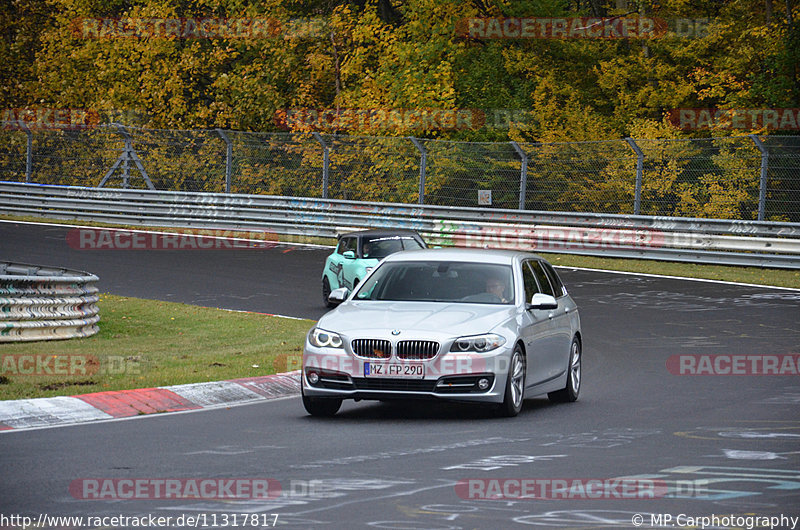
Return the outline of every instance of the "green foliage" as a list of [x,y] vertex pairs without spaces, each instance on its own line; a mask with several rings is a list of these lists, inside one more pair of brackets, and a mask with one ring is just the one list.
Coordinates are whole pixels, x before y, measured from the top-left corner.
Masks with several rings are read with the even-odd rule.
[[[540,143],[619,140],[624,137],[674,139],[770,132],[762,129],[678,131],[663,118],[671,108],[790,108],[800,106],[800,5],[790,1],[714,0],[523,0],[264,0],[12,0],[0,14],[0,107],[92,108],[107,116],[140,116],[132,125],[169,129],[223,129],[268,133],[283,130],[279,117],[292,109],[468,109],[488,120],[468,127],[444,128],[429,122],[417,126],[361,122],[320,130],[324,134],[412,136],[451,141]],[[699,165],[691,145],[676,143],[649,150],[643,192],[643,213],[732,217],[753,215],[754,169],[737,163],[744,151],[719,144],[706,149],[707,162]],[[529,206],[629,211],[633,192],[635,157],[620,143],[606,149],[591,149],[590,161],[575,147],[531,148]],[[299,130],[288,145],[277,136],[252,136],[237,143],[234,169],[236,191],[319,196],[320,151],[308,130]],[[331,197],[415,201],[418,152],[377,141],[358,145],[356,140],[331,151]],[[467,38],[458,30],[475,17],[590,17],[599,14],[653,17],[670,22],[673,31],[656,39],[513,39]],[[513,206],[519,165],[514,153],[493,158],[476,147],[471,162],[461,147],[441,145],[430,157],[430,196],[449,204],[448,189],[494,189],[498,204]],[[144,148],[154,179],[179,189],[222,191],[224,147],[211,131],[162,143],[154,139]],[[145,37],[89,36],[81,32],[86,19],[182,18],[268,19],[272,31],[256,37],[181,38],[167,34]],[[96,183],[120,151],[118,139],[109,138],[84,169],[63,167],[59,182]],[[705,34],[676,33],[677,20],[702,20],[690,27]],[[18,151],[19,135],[3,135],[9,142],[0,156]],[[497,115],[515,111],[525,118],[498,124]],[[78,152],[65,147],[74,160]]]

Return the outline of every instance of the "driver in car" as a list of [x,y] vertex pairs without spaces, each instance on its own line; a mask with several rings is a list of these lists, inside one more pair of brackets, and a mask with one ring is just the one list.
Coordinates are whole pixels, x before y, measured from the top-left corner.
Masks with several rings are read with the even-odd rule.
[[499,298],[503,304],[508,302],[505,296],[505,287],[504,283],[500,278],[493,276],[486,279],[486,292],[495,296]]

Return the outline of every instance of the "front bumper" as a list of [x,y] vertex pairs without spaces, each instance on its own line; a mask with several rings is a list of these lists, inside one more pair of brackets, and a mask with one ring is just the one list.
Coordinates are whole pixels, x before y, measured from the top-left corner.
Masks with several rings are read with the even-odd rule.
[[[304,395],[311,397],[323,397],[349,399],[381,400],[436,399],[440,400],[495,403],[503,403],[511,349],[504,346],[487,354],[445,352],[427,361],[403,361],[395,359],[370,359],[358,357],[346,351],[327,348],[316,348],[307,343],[303,358],[302,382]],[[388,377],[371,377],[365,375],[365,363],[421,364],[424,368],[424,378]],[[309,380],[310,374],[315,382]]]

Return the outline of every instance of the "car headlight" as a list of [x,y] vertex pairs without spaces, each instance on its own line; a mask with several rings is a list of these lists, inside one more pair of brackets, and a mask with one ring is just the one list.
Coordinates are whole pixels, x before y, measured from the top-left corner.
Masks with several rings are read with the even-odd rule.
[[320,347],[343,348],[343,343],[341,338],[338,334],[324,330],[320,328],[313,328],[309,334],[309,341],[313,346]]
[[504,345],[506,341],[503,337],[496,334],[483,334],[480,335],[461,337],[455,340],[450,350],[452,352],[486,352],[491,351]]

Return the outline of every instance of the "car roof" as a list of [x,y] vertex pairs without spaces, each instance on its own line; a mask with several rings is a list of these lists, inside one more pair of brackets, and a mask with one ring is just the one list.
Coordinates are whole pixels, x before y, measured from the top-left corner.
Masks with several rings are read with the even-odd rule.
[[369,230],[355,231],[343,234],[339,236],[340,239],[344,237],[359,237],[390,236],[412,236],[421,237],[415,230],[407,229],[371,229]]
[[440,248],[436,249],[407,250],[390,255],[384,260],[393,262],[402,261],[457,261],[502,264],[512,264],[515,260],[530,259],[544,259],[539,256],[530,252],[507,250],[471,248]]

